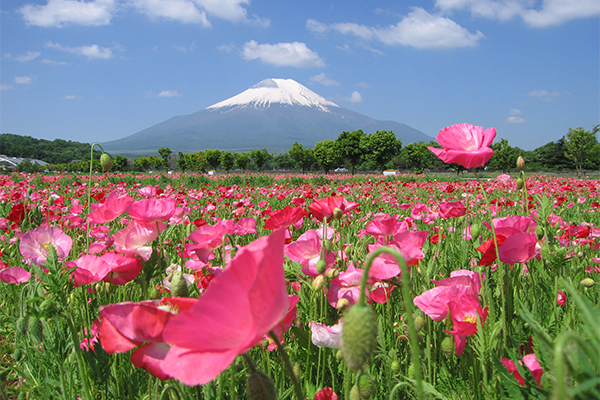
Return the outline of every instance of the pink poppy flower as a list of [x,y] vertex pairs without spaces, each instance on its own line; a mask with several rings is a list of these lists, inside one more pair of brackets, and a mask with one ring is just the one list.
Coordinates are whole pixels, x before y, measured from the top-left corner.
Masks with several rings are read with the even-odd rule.
[[127,302],[100,307],[101,324],[100,329],[100,340],[104,350],[110,353],[124,353],[137,347],[131,357],[132,363],[137,367],[146,369],[151,375],[163,380],[173,377],[163,369],[164,359],[170,348],[163,338],[163,330],[166,323],[178,313],[191,308],[199,300],[192,298],[167,298],[160,301],[149,301],[138,303]]
[[72,246],[72,239],[61,230],[61,229],[49,226],[42,226],[27,232],[20,241],[19,248],[22,255],[28,263],[30,262],[41,267],[45,263],[51,244],[55,248],[60,261],[63,261],[68,255]]
[[338,396],[337,395],[333,390],[333,389],[329,387],[325,387],[317,392],[314,397],[313,400],[338,400]]
[[130,196],[126,194],[119,197],[116,192],[112,191],[102,204],[95,203],[91,205],[92,212],[87,215],[88,221],[94,224],[102,224],[110,222],[128,211],[134,201]]
[[98,282],[102,280],[110,270],[109,264],[100,257],[92,255],[84,255],[73,261],[69,261],[64,264],[65,268],[69,269],[75,267],[77,267],[73,273],[75,287]]
[[101,322],[97,319],[95,319],[89,332],[89,334],[87,328],[83,329],[84,338],[80,343],[80,348],[85,351],[89,351],[91,350],[95,352],[94,346],[98,341]]
[[13,284],[20,283],[28,281],[31,277],[31,273],[20,267],[15,266],[0,270],[0,281],[7,283]]
[[315,201],[309,206],[309,210],[318,221],[323,221],[324,217],[325,218],[330,221],[336,208],[341,210],[345,214],[349,212],[359,206],[359,204],[354,202],[349,202],[342,196],[331,196],[329,197],[320,199]]
[[308,324],[311,331],[311,340],[314,345],[321,348],[341,349],[341,342],[342,320],[335,325],[331,326],[327,326],[323,324],[312,321]]
[[123,285],[133,280],[138,276],[142,269],[142,261],[139,257],[125,256],[113,252],[109,252],[102,255],[101,258],[109,265],[109,270],[103,279],[103,281],[113,284],[119,285]]
[[186,244],[186,250],[195,253],[200,261],[206,263],[215,257],[214,250],[221,247],[226,239],[225,235],[233,233],[234,227],[234,220],[219,220],[213,225],[203,225],[194,230],[189,236],[188,239],[195,243]]
[[284,227],[288,227],[295,224],[303,218],[307,213],[303,208],[297,207],[292,207],[288,205],[284,208],[280,210],[276,210],[269,213],[270,217],[266,220],[264,228],[270,230],[275,230]]
[[132,220],[128,226],[115,233],[113,237],[116,251],[127,256],[139,255],[144,261],[148,261],[150,259],[152,252],[152,247],[145,245],[155,240],[159,235],[159,229],[163,228],[165,224],[149,223],[142,223]]
[[284,277],[283,262],[284,230],[279,230],[268,236],[262,237],[239,250],[236,256],[221,274],[213,279],[210,285],[190,310],[183,311],[168,321],[162,333],[163,341],[174,345],[169,349],[161,367],[170,375],[187,385],[204,384],[212,380],[231,364],[238,355],[246,352],[260,342],[265,334],[277,327],[288,312],[289,302]]
[[175,212],[177,201],[171,198],[161,199],[150,198],[137,201],[132,204],[129,209],[129,215],[131,219],[141,223],[164,222],[169,221]]
[[[297,304],[301,298],[297,295],[288,295],[289,305],[289,309],[286,315],[282,321],[272,330],[278,338],[280,343],[284,343],[283,333],[287,332],[290,328],[297,317]],[[277,346],[273,339],[269,335],[265,335],[265,339],[269,342],[267,349],[270,351],[276,350]]]
[[[312,278],[320,275],[316,268],[317,263],[321,258],[321,250],[322,242],[319,232],[315,230],[308,230],[295,241],[285,247],[285,253],[292,261],[301,262],[302,264],[302,270],[304,274]],[[326,258],[326,264],[329,266],[335,262],[335,253],[329,252]]]
[[[338,304],[341,299],[347,299],[349,307],[357,303],[360,293],[360,287],[364,270],[355,268],[351,261],[346,271],[342,272],[334,279],[330,280],[330,286],[327,292],[327,300],[332,307],[337,308]],[[372,302],[367,289],[365,289],[367,300],[370,304]]]
[[[493,222],[497,238],[498,246],[498,257],[501,261],[509,264],[520,263],[524,263],[537,256],[540,251],[537,246],[537,242],[536,230],[537,224],[535,220],[529,217],[515,216],[510,217],[494,218]],[[479,265],[490,265],[496,261],[495,247],[492,239],[481,244],[477,249],[484,254]],[[484,222],[485,225],[489,227],[489,223]]]
[[443,149],[428,147],[438,158],[447,163],[456,163],[468,169],[476,167],[482,167],[493,156],[493,151],[489,146],[492,144],[496,134],[495,128],[489,128],[484,131],[482,127],[464,123],[461,123],[444,128],[439,132],[436,140],[442,145]]
[[[535,355],[536,354],[528,354],[523,357],[523,361],[532,374],[537,384],[541,387],[541,378],[544,372]],[[508,371],[512,373],[520,385],[523,386],[525,385],[525,381],[518,371],[517,367],[512,360],[503,358],[499,361],[501,361]]]
[[459,201],[453,202],[443,202],[439,204],[439,216],[445,219],[454,218],[458,218],[465,215],[467,211],[463,203]]
[[566,301],[566,294],[563,292],[559,290],[557,294],[557,299],[556,301],[558,305],[563,306],[565,305]]

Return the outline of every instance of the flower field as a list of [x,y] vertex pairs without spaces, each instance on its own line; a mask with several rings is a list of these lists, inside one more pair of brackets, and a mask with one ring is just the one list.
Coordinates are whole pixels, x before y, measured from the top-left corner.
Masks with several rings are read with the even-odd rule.
[[600,398],[600,181],[571,178],[490,176],[474,179],[405,176],[295,175],[244,174],[209,177],[201,175],[121,175],[107,173],[93,176],[18,174],[0,176],[0,398],[38,399],[406,399]]

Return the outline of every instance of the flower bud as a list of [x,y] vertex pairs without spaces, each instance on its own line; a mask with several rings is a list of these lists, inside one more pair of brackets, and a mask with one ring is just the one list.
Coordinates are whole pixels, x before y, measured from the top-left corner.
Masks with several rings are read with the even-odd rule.
[[337,220],[341,219],[343,215],[343,211],[340,209],[336,207],[333,212],[333,219],[337,219]]
[[587,288],[593,287],[595,283],[595,281],[591,278],[587,277],[589,278],[584,278],[580,283],[581,285]]
[[247,399],[252,400],[277,400],[277,392],[275,386],[273,382],[268,375],[261,371],[257,370],[248,376],[247,389]]
[[319,274],[324,274],[327,268],[327,265],[325,261],[321,259],[321,260],[318,261],[316,265],[316,269]]
[[292,372],[293,370],[294,375],[298,380],[301,378],[302,374],[302,370],[299,364],[298,363],[294,363],[292,367]]
[[421,315],[418,315],[415,319],[415,328],[417,332],[420,332],[423,328],[425,326],[426,322],[425,318]]
[[454,351],[454,342],[452,337],[448,336],[442,340],[441,345],[441,349],[444,354],[447,358],[451,357]]
[[104,172],[105,172],[109,171],[112,167],[113,163],[111,158],[109,154],[105,153],[101,153],[103,154],[100,157],[100,164]]
[[174,297],[187,297],[189,292],[188,289],[187,282],[183,276],[183,272],[180,270],[175,273],[171,282],[171,295]]
[[522,156],[519,156],[516,163],[518,168],[521,170],[524,168],[525,162],[525,161]]
[[400,364],[397,360],[393,360],[390,365],[390,368],[392,372],[394,375],[398,374],[398,373],[400,369]]
[[371,308],[367,305],[362,305],[358,303],[347,311],[344,316],[344,321],[341,336],[341,346],[344,359],[349,369],[354,372],[358,371],[372,356],[375,352],[378,344],[377,337],[378,333],[377,326],[377,319]]
[[522,189],[524,186],[524,180],[520,178],[518,180],[517,178],[516,184],[518,189]]
[[415,375],[415,367],[414,363],[411,363],[408,368],[407,373],[407,377],[410,379],[414,379]]
[[151,288],[149,292],[150,299],[157,300],[155,299],[160,299],[161,297],[160,291],[156,288]]
[[314,291],[318,291],[322,289],[324,285],[325,279],[323,276],[324,275],[319,275],[313,280],[312,285],[312,287]]
[[334,279],[338,277],[340,272],[340,270],[336,268],[333,268],[329,270],[326,275],[328,279]]
[[369,398],[375,394],[375,380],[372,375],[366,373],[360,375],[357,382],[356,386],[358,387],[360,398],[365,399]]
[[538,225],[536,228],[536,236],[538,240],[542,240],[544,236],[545,235],[543,226],[542,225]]
[[477,240],[479,238],[480,228],[479,224],[472,224],[471,229],[471,235],[473,240]]
[[16,324],[17,330],[23,335],[25,335],[27,333],[28,323],[28,317],[24,316],[22,316],[18,318]]
[[28,322],[28,329],[29,335],[31,339],[34,343],[39,344],[43,341],[43,326],[40,318],[31,317]]
[[345,298],[340,298],[337,302],[335,307],[338,311],[343,312],[350,306],[349,300]]
[[361,400],[361,398],[358,387],[357,385],[353,385],[353,386],[350,391],[349,395],[349,399],[352,400]]

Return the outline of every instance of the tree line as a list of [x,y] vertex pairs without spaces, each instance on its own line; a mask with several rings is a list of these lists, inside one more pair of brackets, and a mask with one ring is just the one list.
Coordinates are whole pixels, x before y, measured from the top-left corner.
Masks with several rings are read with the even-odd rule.
[[[327,173],[337,169],[348,170],[353,174],[358,171],[382,171],[386,169],[408,170],[419,174],[426,169],[439,171],[450,170],[460,173],[464,168],[456,164],[446,164],[437,158],[427,147],[441,147],[436,141],[410,143],[404,147],[392,131],[379,131],[369,134],[358,130],[342,132],[335,140],[326,140],[316,143],[312,149],[294,141],[291,149],[281,154],[270,153],[266,148],[240,153],[211,149],[194,153],[172,152],[170,148],[159,148],[156,154],[129,159],[118,155],[113,158],[113,171],[175,170],[204,172],[220,169],[229,172],[233,170],[247,171],[278,170],[321,171]],[[596,125],[590,132],[582,128],[570,129],[563,138],[546,144],[532,151],[527,151],[510,145],[507,139],[502,138],[491,146],[495,153],[486,165],[487,170],[509,172],[516,167],[516,160],[520,156],[526,160],[526,169],[532,171],[555,171],[576,170],[580,176],[586,170],[600,170],[600,144],[597,137],[600,125]],[[75,172],[86,172],[90,171],[89,144],[67,141],[58,139],[52,142],[3,133],[0,137],[0,153],[8,156],[40,159],[51,164],[42,168],[56,171]],[[40,151],[34,151],[36,140],[46,150],[53,147],[49,143],[61,144],[56,149],[57,153],[47,157]],[[78,153],[81,160],[65,160],[68,154],[76,154],[74,149],[86,149]],[[92,168],[100,172],[98,151]],[[40,167],[29,164],[23,168],[35,169]],[[73,147],[73,151],[68,151],[67,147]]]

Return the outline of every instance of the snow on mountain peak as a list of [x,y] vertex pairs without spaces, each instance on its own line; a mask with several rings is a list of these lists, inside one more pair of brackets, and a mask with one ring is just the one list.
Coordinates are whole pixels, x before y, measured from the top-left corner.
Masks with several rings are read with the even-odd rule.
[[220,102],[207,107],[207,109],[215,109],[225,107],[246,107],[251,106],[257,108],[264,108],[268,107],[272,104],[295,105],[315,107],[325,111],[329,111],[328,107],[340,107],[336,104],[327,100],[299,83],[291,79],[264,79],[264,80],[243,92],[226,100]]

